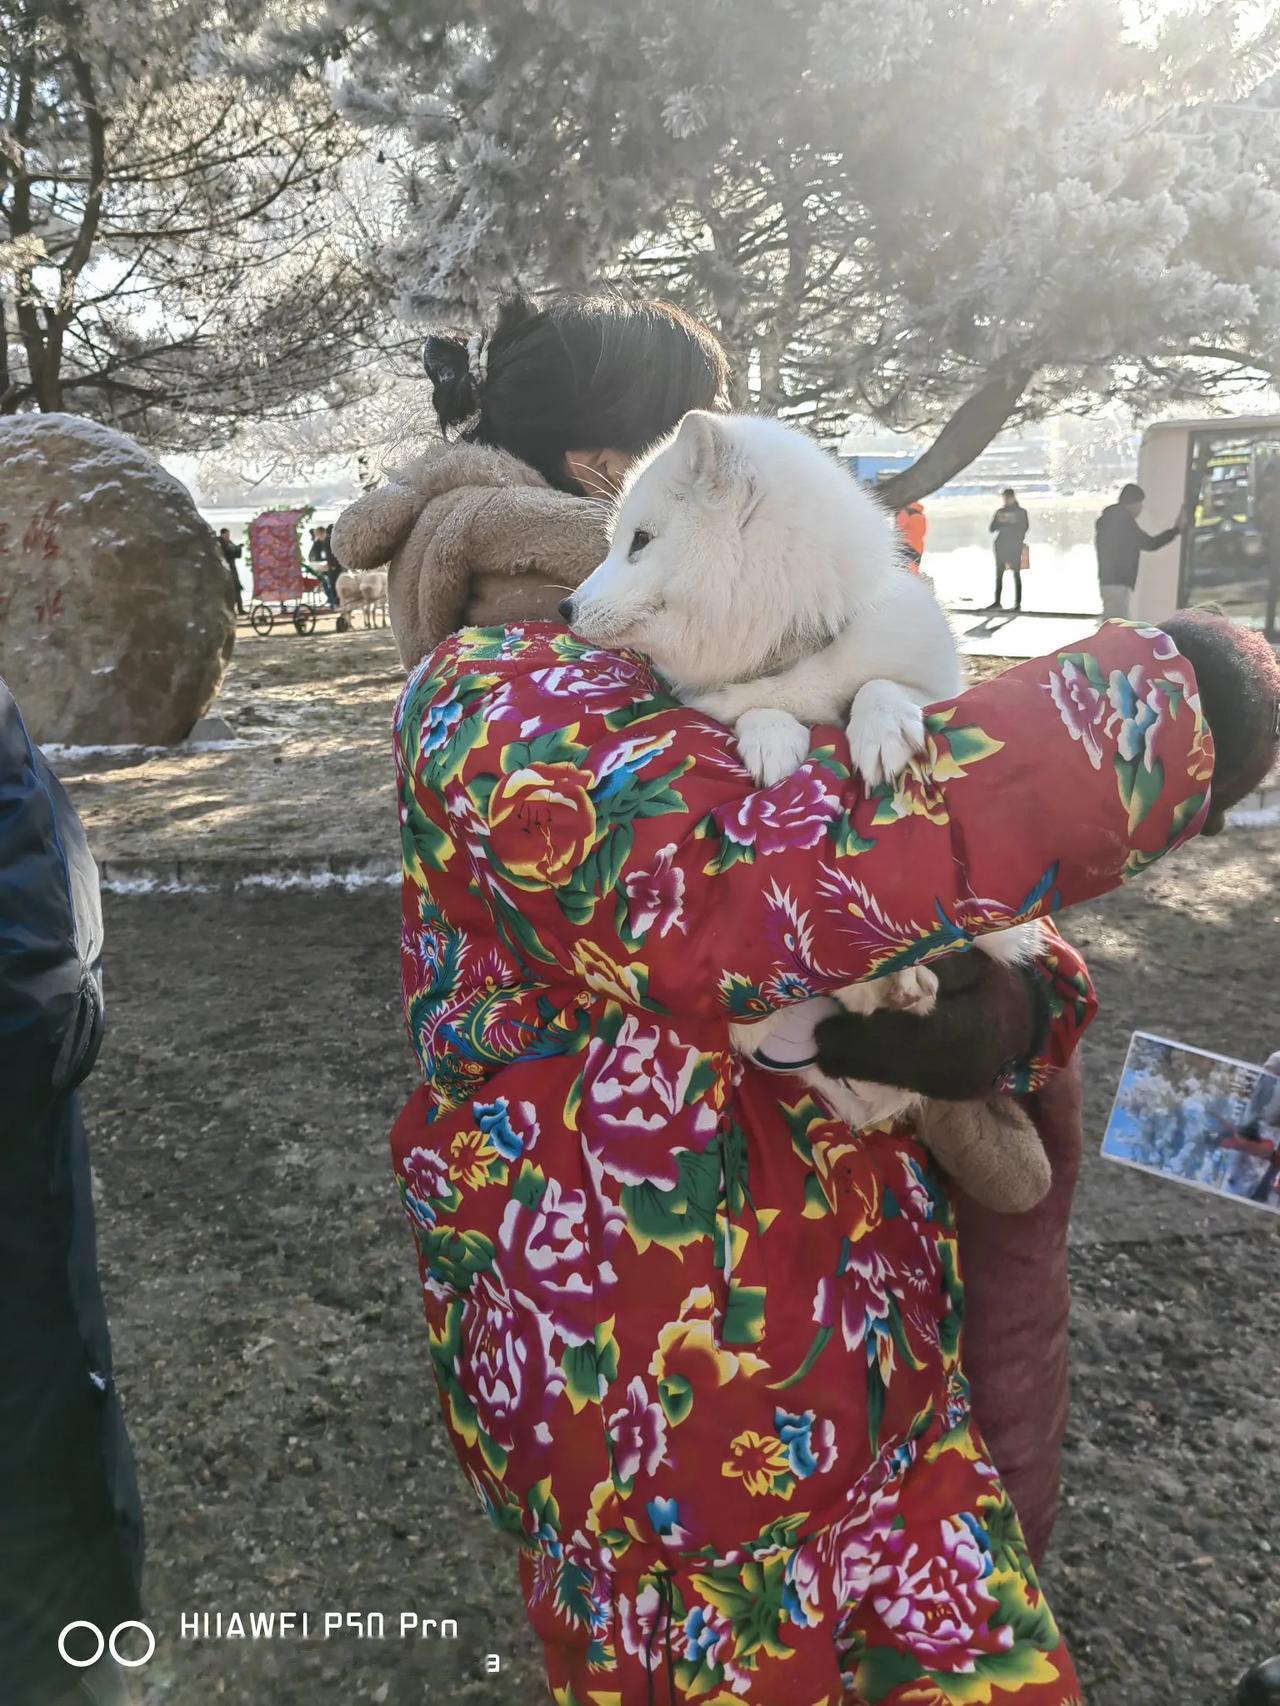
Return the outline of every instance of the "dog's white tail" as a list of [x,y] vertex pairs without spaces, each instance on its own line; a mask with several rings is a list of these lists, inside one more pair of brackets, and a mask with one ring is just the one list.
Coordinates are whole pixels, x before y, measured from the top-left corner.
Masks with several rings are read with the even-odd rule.
[[996,962],[1011,966],[1024,966],[1034,961],[1044,949],[1044,934],[1038,921],[1033,920],[976,939],[974,946]]

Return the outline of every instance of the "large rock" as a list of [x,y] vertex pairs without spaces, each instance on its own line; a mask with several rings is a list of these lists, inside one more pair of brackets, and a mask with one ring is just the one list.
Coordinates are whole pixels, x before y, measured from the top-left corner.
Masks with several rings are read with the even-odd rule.
[[72,744],[167,744],[182,740],[214,699],[232,650],[234,630],[230,576],[216,540],[184,487],[128,439],[87,419],[59,414],[0,417],[0,669],[36,741]]

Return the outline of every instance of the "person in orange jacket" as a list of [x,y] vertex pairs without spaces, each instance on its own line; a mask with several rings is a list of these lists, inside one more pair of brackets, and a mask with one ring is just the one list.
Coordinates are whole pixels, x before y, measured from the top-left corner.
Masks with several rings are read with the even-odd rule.
[[913,500],[895,513],[895,523],[901,539],[907,566],[915,572],[920,572],[927,530],[927,520],[922,504]]

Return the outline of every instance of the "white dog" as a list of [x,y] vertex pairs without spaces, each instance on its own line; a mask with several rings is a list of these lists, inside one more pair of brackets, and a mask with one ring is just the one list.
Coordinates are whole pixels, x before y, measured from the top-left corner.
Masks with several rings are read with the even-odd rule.
[[[953,634],[927,582],[901,565],[890,517],[815,441],[775,420],[693,413],[633,470],[619,500],[607,558],[559,608],[580,638],[611,647],[631,647],[647,654],[685,702],[734,727],[743,761],[765,787],[790,775],[807,757],[811,724],[846,721],[854,767],[872,785],[897,775],[925,745],[923,707],[961,691],[963,679]],[[925,1013],[933,1005],[938,980],[921,966],[842,990],[837,999],[852,1012],[865,1013],[889,1003]],[[895,1116],[916,1100],[907,1092],[831,1081],[811,1067],[801,1074],[853,1126]],[[989,955],[1013,964],[1034,958],[1040,947],[1039,926],[1031,922],[1001,931],[977,943]],[[759,1024],[732,1027],[736,1047],[759,1051],[781,1014]]]

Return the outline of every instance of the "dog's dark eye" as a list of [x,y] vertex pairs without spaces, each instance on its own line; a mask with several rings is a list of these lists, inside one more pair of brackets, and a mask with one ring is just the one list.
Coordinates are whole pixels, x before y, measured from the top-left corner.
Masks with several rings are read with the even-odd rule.
[[628,555],[635,558],[652,540],[652,534],[638,528],[633,534]]

